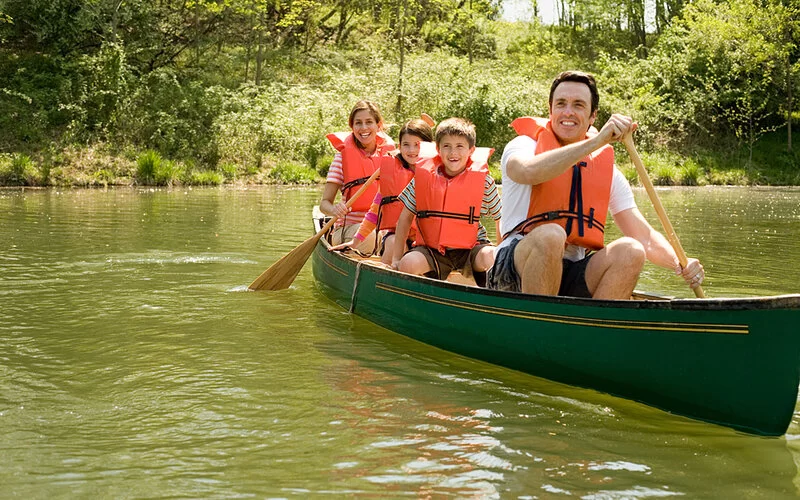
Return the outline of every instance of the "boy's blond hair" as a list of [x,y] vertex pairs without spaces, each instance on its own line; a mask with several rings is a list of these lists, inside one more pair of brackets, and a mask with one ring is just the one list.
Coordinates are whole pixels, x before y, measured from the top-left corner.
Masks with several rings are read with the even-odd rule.
[[469,147],[475,146],[476,140],[476,134],[475,125],[468,120],[461,118],[450,118],[443,121],[436,127],[435,140],[437,147],[444,136],[459,136],[467,139]]

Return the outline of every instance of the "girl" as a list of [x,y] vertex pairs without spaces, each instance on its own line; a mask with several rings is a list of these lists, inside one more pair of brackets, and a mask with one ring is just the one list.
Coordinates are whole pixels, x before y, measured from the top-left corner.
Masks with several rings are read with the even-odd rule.
[[[398,139],[400,146],[399,154],[395,152],[384,159],[381,164],[380,190],[374,199],[369,211],[364,217],[354,237],[345,243],[332,247],[331,250],[341,250],[349,247],[363,251],[365,241],[374,237],[376,230],[386,231],[380,246],[381,261],[385,264],[391,264],[394,235],[398,217],[403,207],[397,197],[414,176],[415,166],[418,160],[435,156],[436,150],[432,140],[431,120],[426,114],[423,118],[409,121],[401,128]],[[407,251],[416,236],[412,228],[405,248]],[[370,253],[376,246],[373,242],[373,247],[369,249]]]
[[[383,132],[384,122],[379,108],[375,103],[365,100],[357,101],[350,114],[348,121],[351,131],[330,134],[326,137],[338,151],[335,156],[327,174],[327,180],[320,203],[320,209],[324,214],[340,217],[335,224],[331,239],[334,245],[351,239],[358,229],[358,224],[363,218],[378,190],[378,182],[373,183],[349,208],[345,205],[349,199],[375,170],[379,168],[383,157],[394,148],[394,142]],[[365,239],[358,248],[371,249],[374,245],[374,237]],[[342,192],[341,200],[335,204],[337,190]]]

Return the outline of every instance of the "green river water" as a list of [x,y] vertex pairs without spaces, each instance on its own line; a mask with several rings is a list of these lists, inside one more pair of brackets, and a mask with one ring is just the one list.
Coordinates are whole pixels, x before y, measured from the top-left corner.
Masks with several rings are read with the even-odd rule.
[[[316,286],[308,264],[288,291],[248,293],[245,287],[269,265],[311,235],[310,208],[319,200],[320,188],[259,187],[247,189],[0,191],[0,498],[519,498],[523,499],[722,498],[793,498],[800,495],[800,413],[782,438],[762,438],[691,420],[593,391],[569,387],[453,355],[410,340],[351,315],[326,299]],[[707,269],[706,295],[718,297],[800,293],[800,189],[695,188],[659,191],[688,255],[699,257]],[[692,296],[668,270],[647,267],[638,288],[683,297]],[[639,206],[658,225],[643,191],[637,191]]]

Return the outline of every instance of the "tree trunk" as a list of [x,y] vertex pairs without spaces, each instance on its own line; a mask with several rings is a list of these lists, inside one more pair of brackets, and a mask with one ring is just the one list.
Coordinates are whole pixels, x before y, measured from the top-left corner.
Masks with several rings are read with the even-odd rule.
[[788,110],[787,119],[787,150],[790,154],[792,151],[792,128],[793,106],[793,94],[792,92],[794,83],[792,77],[791,65],[790,67],[789,65],[787,73],[787,106]]
[[257,41],[256,67],[255,74],[255,85],[260,87],[261,83],[262,70],[263,56],[263,30],[264,26],[263,19],[263,14],[260,14],[259,19],[260,19],[259,26]]
[[469,65],[471,66],[473,62],[473,40],[474,22],[474,18],[472,8],[472,0],[469,0],[469,24],[467,37],[468,53],[468,57]]
[[397,89],[397,100],[395,108],[396,115],[400,116],[402,112],[403,96],[404,59],[405,55],[405,43],[406,21],[408,2],[408,0],[403,0],[402,18],[400,22],[399,51],[399,71]]

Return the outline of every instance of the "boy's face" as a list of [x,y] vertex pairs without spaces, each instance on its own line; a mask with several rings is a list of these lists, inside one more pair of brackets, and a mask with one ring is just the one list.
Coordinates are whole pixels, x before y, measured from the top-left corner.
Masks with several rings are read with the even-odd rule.
[[456,175],[466,168],[468,160],[474,151],[475,147],[470,147],[467,138],[461,136],[451,135],[444,135],[437,145],[437,148],[446,172],[450,176]]

